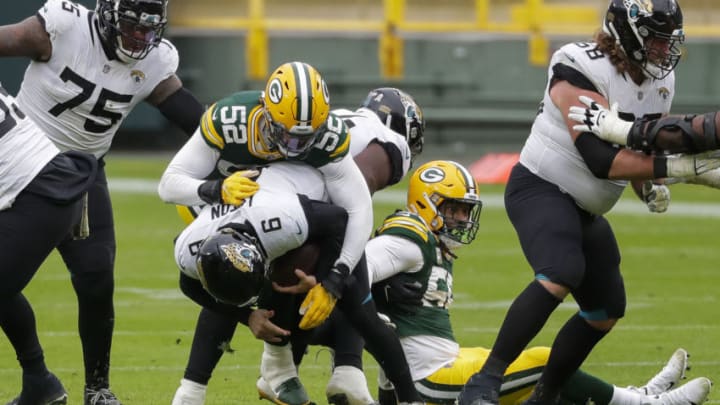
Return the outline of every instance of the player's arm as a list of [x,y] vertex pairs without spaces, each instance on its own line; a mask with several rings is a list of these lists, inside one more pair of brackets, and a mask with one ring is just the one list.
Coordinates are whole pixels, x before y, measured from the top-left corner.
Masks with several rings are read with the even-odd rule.
[[146,100],[149,103],[153,105],[170,121],[179,127],[190,137],[198,127],[201,118],[204,112],[203,106],[191,92],[184,87],[182,82],[177,75],[172,74],[156,86]]
[[198,129],[193,135],[177,153],[171,161],[161,177],[158,189],[159,196],[164,202],[185,205],[197,205],[206,203],[201,197],[198,190],[205,181],[204,179],[212,172],[220,155],[219,151],[207,145]]
[[372,230],[373,222],[372,200],[363,175],[351,156],[347,154],[341,160],[318,167],[324,176],[329,197],[333,203],[345,209],[348,215],[348,223],[341,253],[335,265],[342,264],[352,271],[362,255],[366,244]]
[[626,145],[632,149],[648,151],[666,151],[672,153],[696,153],[720,148],[720,141],[718,137],[717,128],[720,124],[720,115],[717,111],[698,115],[673,115],[650,119],[646,117],[637,118],[633,121],[626,121],[621,119],[614,108],[607,109],[597,104],[593,104],[593,100],[581,96],[579,100],[585,107],[576,106],[571,108],[569,118],[575,121],[575,129],[592,132],[602,139],[622,145]]
[[387,186],[391,183],[392,175],[393,171],[392,162],[389,155],[386,151],[379,143],[371,142],[365,149],[354,157],[354,159],[366,182],[371,195]]
[[8,25],[0,26],[0,56],[21,56],[28,57],[37,61],[46,61],[50,59],[52,52],[52,45],[48,34],[45,29],[44,22],[39,15],[34,15],[18,23]]
[[320,248],[320,255],[315,266],[317,277],[321,282],[326,277],[330,269],[338,258],[340,254],[347,227],[348,217],[347,211],[343,207],[320,201],[311,200],[301,194],[298,197],[305,214],[308,224],[308,235],[307,242],[318,244]]
[[630,180],[645,180],[672,177],[682,177],[693,176],[715,168],[720,167],[720,161],[711,153],[683,156],[668,156],[648,155],[628,149],[620,149],[597,137],[591,132],[587,132],[575,129],[575,122],[568,117],[570,108],[580,96],[585,96],[591,99],[595,103],[607,109],[608,101],[598,93],[578,87],[565,80],[559,80],[552,85],[550,92],[551,99],[565,117],[565,123],[577,149],[592,173],[598,178]]
[[380,235],[371,239],[367,244],[365,250],[369,273],[370,283],[375,283],[389,278],[397,274],[404,272],[415,272],[422,268],[424,261],[420,247],[415,242],[403,237],[392,235]]

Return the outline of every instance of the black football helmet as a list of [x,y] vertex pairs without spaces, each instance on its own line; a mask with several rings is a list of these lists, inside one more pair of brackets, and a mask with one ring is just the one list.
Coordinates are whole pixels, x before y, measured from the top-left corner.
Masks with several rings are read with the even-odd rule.
[[422,151],[424,142],[423,134],[425,127],[425,123],[422,110],[412,97],[406,93],[396,88],[378,88],[371,90],[361,106],[375,112],[383,123],[392,130],[405,138],[409,145],[412,157],[416,156]]
[[168,0],[98,0],[96,10],[101,34],[105,43],[113,48],[120,60],[127,63],[145,58],[149,52],[161,42],[167,23],[167,8]]
[[614,38],[631,61],[639,65],[650,78],[661,79],[667,76],[677,65],[682,54],[680,46],[684,40],[683,23],[683,15],[679,5],[675,0],[612,0],[604,20],[603,30]]
[[256,301],[264,281],[266,270],[265,259],[258,248],[256,238],[231,228],[222,228],[221,230],[204,240],[200,246],[197,258],[197,267],[200,280],[204,288],[217,300],[231,305],[244,306],[251,305]]

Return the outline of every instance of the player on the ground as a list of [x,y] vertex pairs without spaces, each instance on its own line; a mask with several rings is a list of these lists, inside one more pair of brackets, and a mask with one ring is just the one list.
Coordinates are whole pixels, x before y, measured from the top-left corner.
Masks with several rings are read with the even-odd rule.
[[[66,239],[57,247],[71,275],[72,283],[78,299],[79,329],[83,352],[85,376],[85,405],[118,405],[119,401],[109,389],[110,355],[115,316],[113,302],[116,245],[112,211],[103,160],[121,123],[138,103],[145,101],[156,107],[167,118],[188,133],[193,133],[204,108],[185,88],[175,73],[178,66],[178,52],[163,36],[167,23],[167,0],[98,0],[96,10],[89,10],[74,2],[63,0],[48,0],[36,14],[18,23],[0,27],[0,56],[23,56],[31,59],[17,97],[18,104],[62,151],[73,150],[91,153],[99,160],[99,173],[88,195],[89,233],[85,239]],[[35,324],[20,327],[27,340],[38,340]],[[38,357],[36,352],[22,355],[28,357]],[[25,391],[36,389],[24,386]]]

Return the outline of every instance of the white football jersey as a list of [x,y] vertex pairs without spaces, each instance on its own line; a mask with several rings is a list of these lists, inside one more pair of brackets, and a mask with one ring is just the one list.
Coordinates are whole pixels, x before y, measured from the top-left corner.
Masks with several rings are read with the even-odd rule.
[[260,243],[267,256],[269,262],[289,251],[304,244],[308,237],[308,225],[305,213],[297,197],[298,192],[314,200],[328,200],[321,173],[307,164],[286,162],[277,162],[263,169],[257,180],[260,186],[259,191],[239,207],[218,204],[205,206],[195,220],[185,228],[175,242],[175,259],[180,270],[189,277],[198,278],[196,263],[198,248],[203,240],[214,233],[221,227],[229,223],[241,223],[248,221],[256,231]]
[[148,97],[159,83],[174,74],[179,62],[178,52],[169,41],[164,40],[143,59],[131,64],[108,58],[102,45],[95,13],[76,3],[62,0],[48,0],[38,12],[44,23],[52,44],[52,55],[47,62],[32,61],[27,68],[18,96],[18,104],[46,133],[61,150],[74,150],[88,152],[100,157],[108,151],[115,133],[129,112],[141,101]]
[[[594,176],[577,150],[565,123],[565,116],[553,103],[549,95],[549,80],[541,109],[536,117],[529,136],[521,152],[520,162],[539,177],[555,184],[562,190],[572,196],[580,207],[592,213],[602,215],[613,207],[627,185],[627,181],[601,179]],[[650,115],[658,116],[669,113],[674,93],[674,72],[661,80],[647,79],[639,86],[627,76],[619,74],[605,55],[598,51],[595,43],[580,42],[567,44],[553,54],[548,72],[549,78],[553,77],[553,67],[558,64],[564,64],[582,73],[611,104],[618,102],[621,117],[628,119]]]
[[18,106],[13,98],[0,85],[0,157],[0,207],[0,211],[10,207],[17,196],[52,159],[59,153],[58,149]]
[[405,138],[399,134],[393,131],[382,123],[376,113],[366,108],[360,108],[354,111],[343,109],[336,109],[332,111],[346,122],[351,122],[348,126],[351,138],[350,149],[350,155],[355,156],[361,152],[373,141],[393,144],[399,150],[402,157],[402,177],[406,175],[411,165],[411,155],[409,146]]

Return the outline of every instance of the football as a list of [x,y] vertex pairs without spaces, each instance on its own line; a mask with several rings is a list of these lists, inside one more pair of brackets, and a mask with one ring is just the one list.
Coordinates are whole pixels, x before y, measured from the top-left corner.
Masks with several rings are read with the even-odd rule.
[[307,274],[311,275],[315,273],[315,268],[320,252],[320,247],[312,243],[308,243],[289,252],[271,262],[269,269],[268,278],[282,286],[290,286],[294,285],[299,281],[294,272],[295,269],[301,269]]

